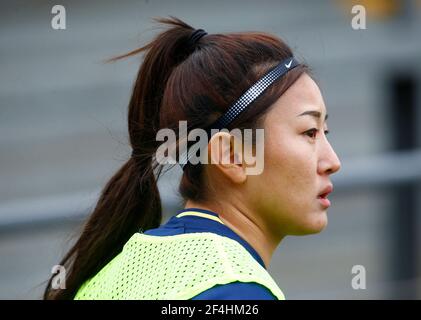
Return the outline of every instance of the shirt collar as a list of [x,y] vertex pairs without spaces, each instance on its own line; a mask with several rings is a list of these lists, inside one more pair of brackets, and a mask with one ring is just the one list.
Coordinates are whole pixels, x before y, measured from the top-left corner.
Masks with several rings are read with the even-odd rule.
[[194,232],[194,230],[201,229],[200,231],[207,230],[214,233],[224,236],[228,237],[242,244],[245,249],[251,254],[260,265],[266,269],[265,265],[263,260],[253,247],[246,241],[226,225],[225,225],[216,212],[198,208],[187,208],[179,211],[167,222],[169,223],[182,223],[187,230],[187,232],[190,231]]

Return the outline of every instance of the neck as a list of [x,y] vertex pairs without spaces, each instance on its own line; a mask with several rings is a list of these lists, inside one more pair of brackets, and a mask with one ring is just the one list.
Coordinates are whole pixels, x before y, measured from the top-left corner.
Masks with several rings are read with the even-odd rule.
[[194,201],[188,200],[185,205],[185,208],[197,208],[212,211],[218,213],[219,217],[227,227],[228,227],[252,246],[262,259],[265,265],[266,269],[268,268],[273,254],[283,237],[279,239],[279,238],[272,237],[268,230],[264,230],[258,223],[256,218],[256,214],[253,215],[244,208],[237,207],[231,204],[208,205],[200,204]]

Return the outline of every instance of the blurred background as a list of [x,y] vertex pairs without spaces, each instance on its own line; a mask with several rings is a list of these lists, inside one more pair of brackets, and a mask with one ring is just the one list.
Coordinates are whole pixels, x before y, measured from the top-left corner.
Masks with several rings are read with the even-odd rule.
[[[421,129],[420,95],[421,77],[421,1],[363,1],[296,0],[224,1],[93,1],[1,1],[0,6],[0,299],[39,299],[52,268],[69,248],[83,221],[93,208],[101,188],[130,155],[126,126],[127,107],[134,79],[141,61],[139,57],[106,65],[103,60],[138,47],[154,36],[152,17],[174,15],[210,33],[259,30],[273,33],[283,38],[294,50],[298,58],[306,61],[312,67],[323,94],[329,115],[330,140],[342,162],[342,170],[331,178],[335,186],[329,213],[329,224],[323,233],[311,236],[286,238],[277,249],[269,270],[289,299],[421,299],[421,293],[421,213]],[[161,178],[160,189],[164,204],[164,222],[180,208],[177,188],[180,170],[176,168]],[[66,8],[66,30],[54,30],[51,26],[52,8],[57,3]],[[362,4],[366,11],[366,29],[352,28],[352,6]],[[357,265],[365,268],[366,288],[357,290],[352,288],[352,268]]]

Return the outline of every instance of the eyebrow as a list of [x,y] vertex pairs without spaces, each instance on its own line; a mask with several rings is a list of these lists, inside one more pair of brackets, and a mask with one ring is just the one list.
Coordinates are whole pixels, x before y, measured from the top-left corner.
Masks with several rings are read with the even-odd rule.
[[[309,110],[311,111],[306,111],[297,116],[297,117],[301,116],[308,115],[312,116],[318,119],[322,118],[321,117],[321,112],[313,110]],[[328,118],[328,114],[326,114],[325,118],[325,122]]]

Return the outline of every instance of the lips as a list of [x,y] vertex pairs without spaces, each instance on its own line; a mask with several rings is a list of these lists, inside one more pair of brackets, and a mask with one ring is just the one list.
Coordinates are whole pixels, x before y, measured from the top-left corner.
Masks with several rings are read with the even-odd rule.
[[330,184],[328,185],[319,193],[318,198],[322,198],[323,199],[327,198],[327,197],[333,190],[333,185]]
[[319,202],[323,207],[325,209],[326,209],[331,206],[330,200],[326,197],[333,191],[333,187],[330,183],[330,185],[327,185],[319,194],[317,198]]

